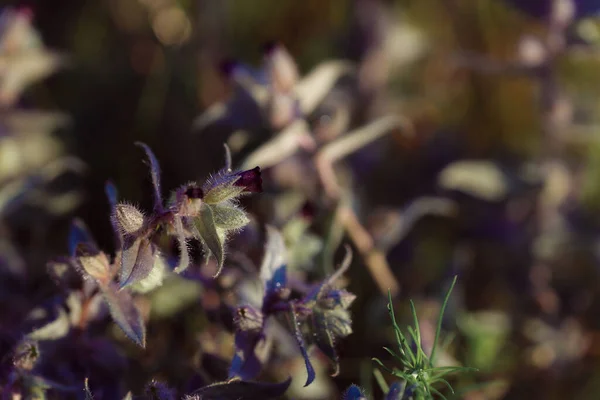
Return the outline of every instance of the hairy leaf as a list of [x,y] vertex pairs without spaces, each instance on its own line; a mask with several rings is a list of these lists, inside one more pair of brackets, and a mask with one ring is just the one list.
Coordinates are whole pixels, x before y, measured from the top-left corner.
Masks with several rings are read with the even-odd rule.
[[179,263],[173,272],[180,273],[187,269],[190,263],[190,259],[189,250],[187,244],[186,235],[184,230],[183,223],[181,217],[177,216],[174,221],[175,229],[179,245],[180,250],[180,254]]
[[198,237],[202,242],[209,254],[215,257],[218,266],[218,270],[214,277],[219,275],[222,269],[224,261],[224,242],[215,225],[213,214],[211,208],[207,206],[203,206],[200,213],[199,217],[194,220],[196,232]]
[[121,267],[119,273],[120,289],[124,288],[142,280],[149,276],[154,266],[156,249],[149,239],[144,237],[136,238],[132,236],[125,239],[123,248],[121,254]]
[[250,221],[245,212],[236,206],[230,203],[225,202],[220,204],[210,205],[212,211],[215,224],[217,227],[227,230],[237,230],[242,228],[247,225]]
[[114,320],[128,337],[141,347],[145,347],[146,333],[143,318],[134,303],[131,294],[126,291],[119,290],[115,284],[111,284],[102,288],[102,293],[109,307],[110,314]]

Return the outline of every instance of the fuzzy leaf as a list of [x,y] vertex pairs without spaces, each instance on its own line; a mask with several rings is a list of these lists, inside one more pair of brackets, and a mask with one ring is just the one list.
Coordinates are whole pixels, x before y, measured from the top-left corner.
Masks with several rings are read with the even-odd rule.
[[160,171],[160,167],[158,161],[149,146],[141,142],[136,142],[135,144],[143,148],[150,162],[151,175],[153,184],[154,192],[154,207],[155,211],[162,211],[163,207],[162,201]]
[[84,222],[81,219],[77,218],[73,220],[70,228],[68,240],[69,242],[69,254],[71,257],[75,256],[77,246],[81,243],[86,243],[97,247],[93,238]]
[[303,336],[300,329],[300,324],[297,318],[296,308],[294,304],[295,303],[291,303],[291,310],[290,314],[291,318],[292,328],[294,331],[294,335],[302,355],[305,361],[305,365],[307,370],[307,379],[304,387],[308,386],[315,380],[316,374],[310,360]]
[[120,287],[121,289],[147,278],[150,274],[154,266],[155,260],[155,250],[154,246],[149,239],[142,237],[138,238],[132,237],[128,237],[125,241],[121,255],[121,266],[119,274]]
[[239,196],[244,190],[244,188],[239,186],[235,186],[233,183],[236,179],[229,178],[223,182],[213,186],[213,187],[208,189],[204,189],[205,193],[203,200],[206,204],[217,204],[223,201],[230,200]]
[[134,303],[131,294],[126,291],[121,290],[119,291],[116,285],[111,284],[105,287],[101,287],[103,296],[108,304],[110,313],[113,319],[128,337],[141,347],[145,347],[146,333],[143,318]]
[[187,269],[190,263],[190,257],[185,233],[181,217],[177,216],[174,221],[175,229],[179,245],[180,251],[180,257],[178,265],[174,270],[175,273],[180,273]]
[[213,214],[211,208],[207,206],[203,206],[200,213],[199,217],[194,220],[197,235],[204,245],[206,250],[208,250],[210,254],[214,256],[217,262],[218,270],[214,277],[219,275],[222,269],[224,261],[224,242],[215,225]]
[[212,205],[210,206],[213,213],[214,222],[217,227],[227,230],[237,230],[242,228],[247,225],[250,221],[245,212],[236,206],[232,204],[224,202],[224,203]]
[[69,331],[70,327],[70,323],[69,316],[63,308],[60,308],[56,319],[36,329],[27,335],[27,338],[33,340],[37,341],[50,340],[56,340],[66,336]]
[[343,400],[367,400],[367,399],[362,390],[356,385],[352,384],[346,391],[343,396]]
[[278,383],[268,383],[245,381],[235,379],[227,382],[217,383],[200,389],[195,392],[192,399],[213,400],[262,400],[275,399],[281,397],[287,390],[291,383],[291,378],[288,378],[286,381]]

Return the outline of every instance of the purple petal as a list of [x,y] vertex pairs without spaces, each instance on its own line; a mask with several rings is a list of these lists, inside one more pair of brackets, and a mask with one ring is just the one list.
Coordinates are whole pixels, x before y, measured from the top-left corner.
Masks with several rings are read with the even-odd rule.
[[259,193],[263,191],[262,186],[262,181],[260,167],[257,166],[253,169],[240,172],[233,175],[240,177],[235,181],[234,185],[240,187],[244,187],[244,192],[253,193]]
[[254,379],[259,374],[262,367],[260,360],[256,357],[255,349],[263,337],[262,332],[248,331],[238,330],[235,335],[235,347],[236,351],[229,370],[229,378],[240,378],[244,380]]
[[110,181],[106,181],[105,186],[105,193],[109,202],[112,210],[116,205],[118,201],[118,192],[116,187],[113,182],[109,180]]
[[295,338],[300,349],[302,355],[305,361],[307,372],[307,380],[304,386],[305,387],[309,385],[315,380],[316,374],[314,369],[310,361],[307,349],[305,344],[304,339],[300,330],[300,325],[297,316],[295,304],[291,302],[291,318],[294,331]]
[[87,227],[81,219],[77,218],[73,220],[70,228],[68,240],[69,240],[69,255],[74,258],[78,244],[83,243],[89,244],[94,247],[97,247],[95,242]]

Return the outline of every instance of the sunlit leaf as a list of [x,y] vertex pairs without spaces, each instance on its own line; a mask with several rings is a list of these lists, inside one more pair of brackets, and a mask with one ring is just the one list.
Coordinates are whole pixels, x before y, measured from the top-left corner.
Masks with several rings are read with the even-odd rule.
[[70,329],[70,323],[69,316],[63,308],[59,308],[57,317],[52,321],[36,329],[27,335],[29,339],[37,341],[50,340],[56,340],[66,336]]
[[84,276],[89,276],[102,285],[108,284],[111,280],[113,275],[112,274],[109,261],[106,255],[96,249],[96,248],[85,243],[79,243],[75,251],[76,255],[77,265]]
[[270,291],[276,288],[286,285],[286,275],[285,268],[287,256],[287,252],[283,238],[280,232],[275,228],[269,225],[266,227],[267,235],[265,246],[265,251],[260,269],[260,279],[264,282],[266,291]]
[[442,188],[448,190],[459,191],[487,201],[496,201],[500,200],[506,196],[508,192],[508,183],[505,175],[498,166],[491,162],[487,161],[457,161],[449,165],[441,171],[438,177],[438,185]]

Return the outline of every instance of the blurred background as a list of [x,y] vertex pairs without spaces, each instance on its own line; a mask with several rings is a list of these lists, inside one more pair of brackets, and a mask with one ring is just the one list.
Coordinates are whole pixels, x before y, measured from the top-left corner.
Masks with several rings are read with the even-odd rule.
[[[303,76],[326,61],[343,60],[353,63],[352,71],[328,82],[330,89],[305,116],[318,148],[355,129],[390,115],[407,119],[413,134],[395,129],[345,158],[337,171],[348,203],[384,258],[400,288],[394,303],[400,320],[410,322],[408,299],[414,299],[425,330],[434,325],[440,301],[453,275],[459,275],[444,321],[444,331],[454,338],[443,355],[448,363],[480,369],[452,379],[460,399],[599,399],[600,392],[600,141],[597,135],[600,121],[600,26],[594,18],[600,7],[595,1],[439,0],[268,0],[234,1],[182,0],[4,1],[3,6],[27,8],[46,48],[65,56],[62,68],[25,88],[14,101],[6,100],[3,106],[50,114],[33,119],[0,113],[0,185],[8,186],[18,177],[35,175],[57,158],[68,173],[37,195],[24,198],[25,189],[0,191],[2,258],[24,266],[34,276],[25,287],[36,294],[19,306],[13,297],[1,296],[6,322],[52,292],[52,282],[44,277],[46,260],[65,253],[70,220],[77,215],[87,223],[103,250],[115,251],[103,183],[111,179],[127,201],[151,210],[149,174],[135,141],[147,142],[161,162],[165,192],[191,180],[201,180],[224,165],[223,143],[229,143],[236,166],[280,133],[276,123],[256,123],[248,104],[224,122],[197,123],[204,110],[237,94],[225,60],[235,60],[259,72],[266,44],[276,41],[286,48]],[[338,342],[341,370],[336,378],[322,378],[323,388],[293,398],[337,398],[350,383],[360,384],[372,398],[383,398],[374,378],[371,357],[390,358],[381,348],[394,342],[384,294],[358,252],[348,276],[348,289],[358,296],[351,308],[354,334]],[[298,202],[310,201],[317,209],[308,229],[315,241],[314,264],[326,270],[325,258],[339,259],[330,242],[358,244],[331,220],[336,206],[318,184],[317,173],[305,164],[315,151],[301,148],[298,165],[280,160],[263,168],[264,193],[244,202],[258,222],[284,226],[289,217],[282,195],[302,193]],[[198,300],[167,322],[156,322],[150,332],[162,340],[186,342],[201,354],[211,352],[196,342],[206,340],[204,320],[187,324],[190,313],[203,314],[205,305]],[[138,373],[177,381],[165,364]],[[230,246],[243,252],[255,244],[242,233]],[[149,356],[127,350],[140,369]],[[26,140],[14,132],[18,129],[43,132]]]

